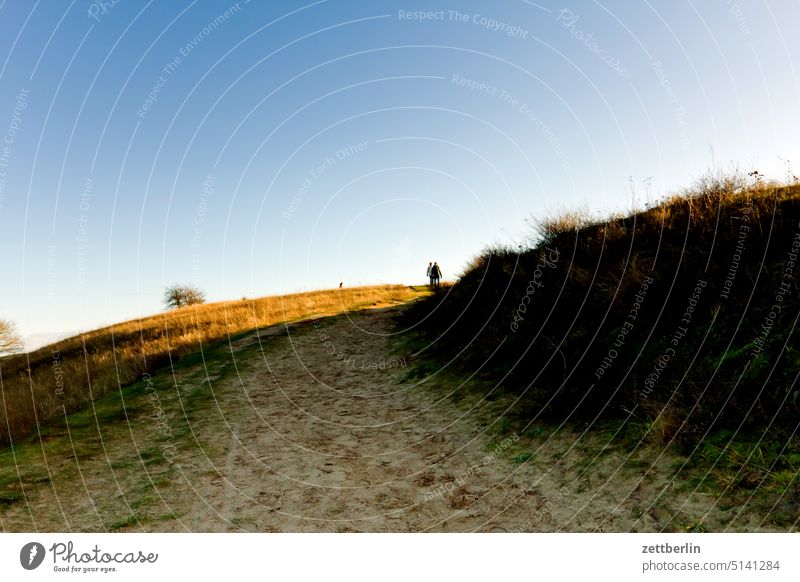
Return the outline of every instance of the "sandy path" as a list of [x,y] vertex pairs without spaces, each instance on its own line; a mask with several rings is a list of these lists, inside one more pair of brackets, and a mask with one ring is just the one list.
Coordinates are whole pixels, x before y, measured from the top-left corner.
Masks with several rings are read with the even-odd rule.
[[279,349],[269,349],[258,366],[241,374],[241,396],[247,404],[232,412],[240,434],[231,441],[221,477],[206,491],[205,506],[197,503],[190,518],[196,530],[208,531],[239,529],[262,531],[376,531],[467,530],[488,528],[504,497],[521,491],[518,482],[495,487],[508,476],[507,460],[496,457],[489,460],[486,438],[476,438],[479,426],[459,416],[445,401],[437,405],[413,383],[401,383],[406,371],[401,355],[391,353],[391,324],[385,312],[373,311],[349,319],[316,322],[293,331]]
[[[626,451],[610,449],[595,458],[603,443],[566,432],[550,437],[486,434],[485,427],[498,416],[498,403],[470,408],[441,397],[443,392],[409,380],[403,354],[395,353],[390,310],[376,310],[329,319],[286,327],[279,326],[238,340],[233,346],[235,361],[225,370],[214,360],[178,373],[181,398],[162,398],[167,420],[177,426],[184,416],[191,431],[176,442],[174,463],[155,458],[140,463],[135,451],[157,440],[153,421],[137,417],[104,435],[106,455],[70,460],[49,459],[54,468],[51,482],[25,485],[26,500],[0,509],[3,527],[8,530],[253,531],[597,531],[658,531],[669,521],[671,530],[681,530],[705,520],[709,529],[723,529],[727,513],[715,506],[711,497],[681,495],[664,486],[674,459],[665,456],[651,467],[652,451],[644,450],[628,459]],[[182,409],[192,391],[209,391],[208,403],[199,413]],[[744,518],[734,529],[755,527]]]

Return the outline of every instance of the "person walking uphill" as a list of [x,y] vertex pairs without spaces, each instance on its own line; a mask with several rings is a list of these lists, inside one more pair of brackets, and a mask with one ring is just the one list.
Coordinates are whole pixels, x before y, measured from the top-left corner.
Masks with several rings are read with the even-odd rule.
[[434,279],[432,271],[433,271],[433,263],[429,262],[426,272],[426,276],[428,277],[430,284],[432,288],[434,284]]
[[438,262],[435,262],[431,269],[431,274],[432,286],[437,289],[440,287],[440,283],[442,274]]

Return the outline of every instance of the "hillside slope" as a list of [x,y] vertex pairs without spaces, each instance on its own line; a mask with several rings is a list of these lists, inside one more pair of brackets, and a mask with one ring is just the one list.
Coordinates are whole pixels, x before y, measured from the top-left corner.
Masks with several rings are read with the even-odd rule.
[[528,250],[493,249],[481,256],[454,287],[419,305],[411,315],[428,333],[425,351],[441,358],[453,358],[501,384],[505,390],[524,395],[530,410],[549,418],[589,421],[599,418],[630,417],[652,422],[660,437],[695,443],[712,430],[770,429],[787,438],[795,432],[800,415],[800,389],[795,385],[800,368],[800,352],[795,329],[800,310],[800,186],[732,190],[719,184],[626,217],[591,224],[571,216],[544,224],[542,241]]
[[151,373],[188,355],[202,351],[206,344],[225,338],[232,340],[239,334],[265,326],[366,308],[396,305],[426,295],[427,289],[393,285],[383,285],[308,292],[289,295],[196,305],[114,325],[82,334],[25,354],[0,359],[0,447],[30,436],[42,426],[54,422],[63,422],[66,414],[84,407],[99,397],[140,380],[145,373]]
[[415,305],[404,322],[421,332],[415,347],[433,366],[475,376],[488,384],[487,395],[513,397],[514,407],[508,414],[511,427],[545,423],[608,434],[609,442],[624,442],[633,452],[649,443],[671,449],[684,458],[683,467],[702,470],[701,483],[745,501],[758,498],[795,528],[800,522],[800,393],[800,347],[796,330],[800,309],[800,185],[743,187],[732,180],[715,181],[638,213],[605,221],[591,221],[575,214],[542,223],[539,238],[529,249],[491,249],[478,258],[454,286]]

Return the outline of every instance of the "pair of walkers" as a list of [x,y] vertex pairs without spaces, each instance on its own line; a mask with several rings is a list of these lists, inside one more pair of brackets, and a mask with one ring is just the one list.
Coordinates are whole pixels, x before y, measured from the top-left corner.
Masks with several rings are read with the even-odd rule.
[[439,288],[442,274],[438,262],[429,263],[427,270],[427,275],[430,281],[430,286],[433,288]]

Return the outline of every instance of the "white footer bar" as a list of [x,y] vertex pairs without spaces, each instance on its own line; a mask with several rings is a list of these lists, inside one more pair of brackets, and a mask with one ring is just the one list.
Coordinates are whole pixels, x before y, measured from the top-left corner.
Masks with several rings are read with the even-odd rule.
[[199,580],[232,580],[240,579],[381,581],[386,580],[499,580],[689,580],[800,580],[800,536],[796,534],[232,534],[0,534],[0,580],[187,580],[186,576],[197,576]]

